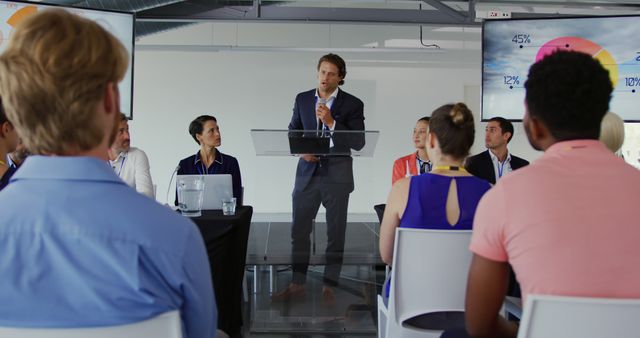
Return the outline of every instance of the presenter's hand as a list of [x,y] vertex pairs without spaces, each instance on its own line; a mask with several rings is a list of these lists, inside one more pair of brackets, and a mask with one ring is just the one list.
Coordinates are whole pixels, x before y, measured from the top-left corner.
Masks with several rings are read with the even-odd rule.
[[304,160],[311,163],[320,161],[318,160],[320,159],[316,156],[308,154],[304,154],[300,156],[300,157]]
[[326,105],[319,105],[317,109],[316,114],[317,118],[321,120],[323,124],[329,127],[329,128],[333,128],[334,120],[329,109]]

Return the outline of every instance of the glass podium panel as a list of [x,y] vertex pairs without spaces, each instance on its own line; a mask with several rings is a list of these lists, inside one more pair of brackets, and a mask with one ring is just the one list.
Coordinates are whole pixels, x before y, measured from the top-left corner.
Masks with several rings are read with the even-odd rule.
[[379,137],[379,131],[357,131],[345,130],[331,131],[309,130],[287,130],[265,129],[253,129],[250,131],[257,156],[288,156],[304,154],[334,156],[343,156],[348,155],[358,157],[372,157]]
[[335,293],[335,302],[326,302],[322,293],[325,258],[324,252],[326,245],[326,223],[314,223],[315,232],[312,236],[312,248],[304,295],[283,301],[273,301],[270,296],[287,287],[291,280],[292,274],[290,266],[291,260],[290,222],[268,222],[252,225],[247,260],[247,265],[252,271],[250,279],[252,286],[249,308],[249,332],[254,333],[291,334],[296,333],[319,334],[349,334],[375,336],[377,327],[376,316],[377,297],[385,280],[385,266],[379,255],[379,224],[366,222],[348,222],[347,227],[343,266],[338,286],[333,289]]
[[[307,275],[304,294],[282,300],[272,299],[273,295],[286,288],[292,280],[291,222],[259,222],[251,225],[246,263],[250,270],[248,279],[252,284],[248,307],[249,333],[289,334],[305,333],[326,335],[349,334],[376,336],[376,297],[379,293],[385,278],[385,266],[380,258],[378,245],[379,237],[379,223],[347,222],[345,247],[342,255],[343,263],[338,285],[334,287],[335,297],[333,301],[323,295],[323,273],[328,262],[325,252],[327,245],[327,225],[323,222],[314,222],[311,236],[310,265]],[[293,156],[297,155],[373,157],[380,133],[376,131],[341,131],[252,129],[250,132],[257,156]]]

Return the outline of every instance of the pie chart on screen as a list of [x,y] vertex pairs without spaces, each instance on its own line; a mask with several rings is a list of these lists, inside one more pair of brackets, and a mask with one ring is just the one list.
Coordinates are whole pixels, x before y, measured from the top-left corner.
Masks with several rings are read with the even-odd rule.
[[536,56],[535,61],[536,62],[557,50],[570,50],[582,52],[590,55],[600,62],[604,68],[608,70],[611,81],[614,87],[616,86],[619,76],[617,63],[611,54],[605,49],[592,41],[578,37],[568,36],[566,37],[559,37],[549,41],[540,47]]
[[2,46],[9,38],[11,32],[19,22],[23,20],[26,17],[37,12],[37,7],[32,5],[28,5],[15,11],[6,21],[7,26],[3,24],[0,33],[0,46]]
[[7,21],[7,22],[10,26],[15,28],[16,25],[26,17],[37,12],[37,7],[32,5],[30,5],[22,8],[16,11]]

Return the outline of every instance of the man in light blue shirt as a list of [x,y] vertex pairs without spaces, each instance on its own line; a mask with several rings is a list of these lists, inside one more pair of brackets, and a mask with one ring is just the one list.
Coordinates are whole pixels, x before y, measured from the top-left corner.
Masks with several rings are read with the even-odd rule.
[[28,158],[13,178],[11,185],[0,193],[0,249],[0,326],[27,327],[83,327],[117,325],[143,320],[171,310],[180,310],[185,338],[214,338],[217,315],[207,256],[202,238],[194,224],[176,213],[137,193],[118,178],[107,162],[107,151],[113,140],[119,119],[119,96],[117,84],[123,77],[128,63],[124,47],[98,24],[61,10],[45,10],[24,19],[12,34],[12,42],[0,58],[0,91],[7,113],[28,148],[36,155]]

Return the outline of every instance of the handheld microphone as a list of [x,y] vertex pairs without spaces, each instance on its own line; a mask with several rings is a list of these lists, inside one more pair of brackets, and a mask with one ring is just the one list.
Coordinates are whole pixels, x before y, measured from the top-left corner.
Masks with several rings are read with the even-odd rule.
[[180,165],[176,166],[171,176],[168,186],[166,196],[166,205],[171,206],[171,205],[169,202],[169,194],[171,190],[171,182],[172,182],[175,175],[180,168]]
[[[318,106],[322,105],[326,105],[327,101],[326,99],[318,97],[317,102]],[[318,118],[317,123],[317,131],[321,131],[322,129],[322,120]]]

